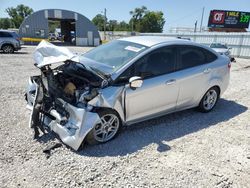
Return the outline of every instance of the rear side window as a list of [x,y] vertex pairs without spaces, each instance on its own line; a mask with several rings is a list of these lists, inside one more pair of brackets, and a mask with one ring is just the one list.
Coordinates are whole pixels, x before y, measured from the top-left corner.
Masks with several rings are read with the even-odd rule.
[[180,57],[179,62],[179,67],[178,69],[180,70],[197,66],[207,63],[205,54],[203,50],[204,49],[197,48],[195,47],[185,46],[183,47],[179,47],[179,53]]
[[12,35],[8,32],[1,32],[0,30],[0,37],[12,37]]

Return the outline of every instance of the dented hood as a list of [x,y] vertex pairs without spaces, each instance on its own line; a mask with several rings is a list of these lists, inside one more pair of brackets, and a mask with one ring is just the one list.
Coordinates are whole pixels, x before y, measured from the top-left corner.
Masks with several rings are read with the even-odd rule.
[[77,62],[79,62],[79,57],[68,49],[64,47],[60,47],[52,44],[44,40],[39,43],[39,44],[36,48],[33,56],[35,61],[35,65],[39,68],[43,67],[47,65],[53,64],[70,60]]
[[[110,76],[108,70],[111,68],[105,66],[86,58],[81,58],[80,62],[80,57],[76,54],[72,53],[70,50],[65,47],[59,47],[48,42],[43,40],[39,44],[36,48],[34,54],[35,65],[39,68],[41,68],[47,65],[57,64],[59,63],[63,63],[66,61],[71,61],[69,64],[65,65],[67,69],[68,74],[74,76],[81,78],[79,77],[88,77],[91,82],[96,86],[98,86],[97,85],[102,87],[106,85]],[[102,68],[105,67],[106,69]]]

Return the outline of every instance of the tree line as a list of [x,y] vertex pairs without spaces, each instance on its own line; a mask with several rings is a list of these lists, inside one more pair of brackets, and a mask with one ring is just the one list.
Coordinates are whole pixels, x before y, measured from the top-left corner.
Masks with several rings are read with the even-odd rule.
[[0,28],[4,29],[13,28],[19,28],[24,19],[29,15],[33,13],[33,9],[29,7],[22,4],[21,4],[16,7],[17,8],[11,7],[10,7],[5,10],[8,14],[10,18],[0,18]]
[[[111,20],[113,19],[108,20],[105,16],[101,14],[97,14],[92,20],[93,23],[98,27],[99,31],[103,31],[104,29],[105,20],[106,18],[106,30],[109,31],[125,31],[148,32],[162,32],[165,22],[163,12],[159,11],[149,11],[146,6],[141,6],[143,7],[137,8],[129,12],[131,16],[131,18],[128,23],[125,21],[118,22],[117,20]],[[29,7],[22,4],[21,4],[16,7],[10,7],[5,10],[8,14],[10,18],[0,18],[0,28],[4,29],[13,28],[19,28],[24,19],[29,15],[33,13],[33,9]]]
[[150,11],[144,6],[143,6],[139,8],[136,8],[132,11],[129,12],[131,16],[131,18],[128,23],[124,21],[119,22],[116,20],[108,20],[105,16],[101,14],[97,14],[92,20],[93,23],[97,26],[100,31],[104,31],[105,18],[106,20],[106,30],[109,31],[126,31],[147,32],[162,32],[165,22],[164,16],[163,12],[159,11]]

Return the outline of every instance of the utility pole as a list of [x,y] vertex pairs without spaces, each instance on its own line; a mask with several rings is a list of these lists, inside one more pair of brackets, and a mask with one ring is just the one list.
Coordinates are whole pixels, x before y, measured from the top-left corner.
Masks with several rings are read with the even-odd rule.
[[132,26],[131,28],[131,32],[133,32],[134,28],[134,22],[132,18],[131,22]]
[[202,12],[201,21],[200,28],[200,32],[202,32],[202,29],[203,19],[205,7],[203,7]]
[[197,29],[197,19],[195,23],[194,33],[196,33]]
[[106,40],[106,20],[107,22],[106,11],[107,11],[105,7],[104,9],[104,40]]

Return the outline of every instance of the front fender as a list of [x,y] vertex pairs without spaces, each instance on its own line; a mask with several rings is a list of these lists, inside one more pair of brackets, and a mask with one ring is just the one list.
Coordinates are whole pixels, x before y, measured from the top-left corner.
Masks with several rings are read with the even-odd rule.
[[119,115],[122,121],[125,122],[124,103],[125,93],[125,87],[123,86],[119,86],[121,87],[109,87],[102,90],[99,93],[95,98],[88,102],[89,105],[96,107],[101,107],[114,109]]

